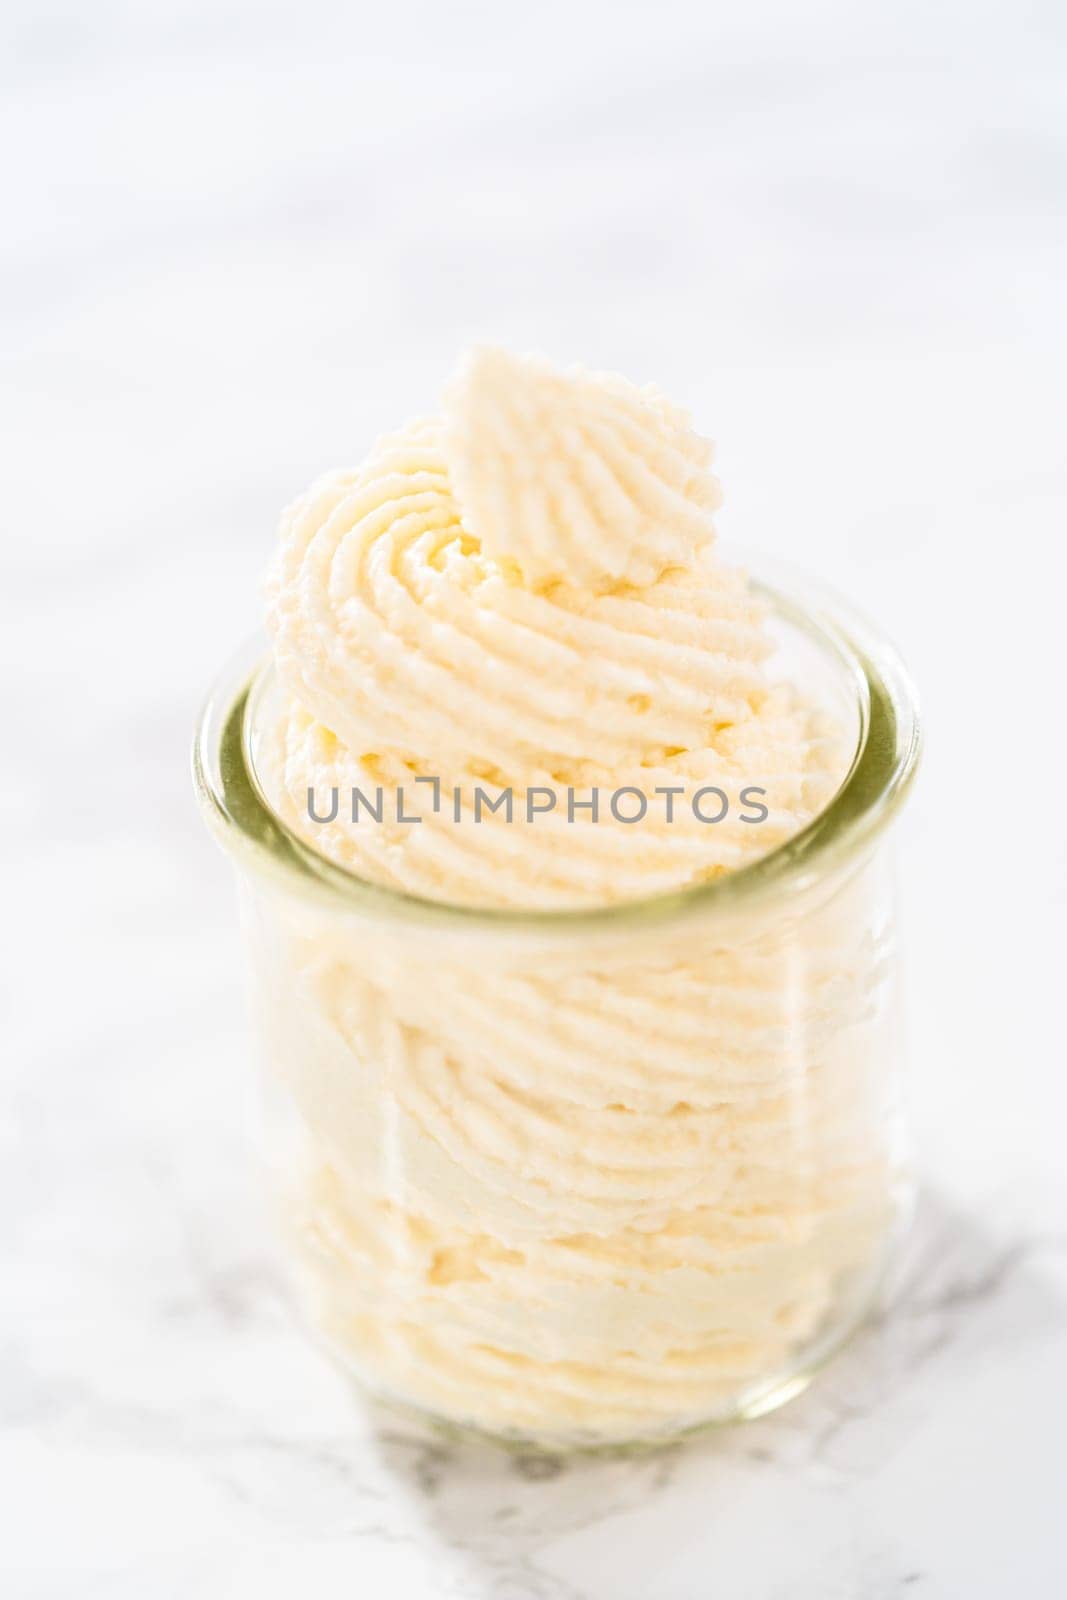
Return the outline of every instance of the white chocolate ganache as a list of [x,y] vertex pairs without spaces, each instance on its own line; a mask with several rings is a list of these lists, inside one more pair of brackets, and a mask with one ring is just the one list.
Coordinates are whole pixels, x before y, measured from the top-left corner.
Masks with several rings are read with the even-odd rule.
[[[757,901],[710,925],[699,918],[568,935],[536,923],[373,921],[342,906],[250,887],[247,899],[272,1089],[290,1135],[279,1149],[285,1215],[314,1321],[353,1368],[378,1391],[464,1424],[563,1444],[654,1437],[756,1406],[856,1318],[893,1218],[892,1045],[885,1023],[886,899],[881,861],[867,859],[778,908]],[[256,744],[265,788],[288,828],[359,878],[436,903],[517,912],[604,908],[711,881],[754,861],[802,829],[838,789],[853,754],[833,718],[767,669],[774,642],[743,574],[716,554],[711,448],[657,392],[487,349],[467,359],[436,416],[382,439],[361,468],[325,477],[287,511],[269,587],[269,622],[278,686]],[[350,793],[393,796],[402,788],[404,819],[348,805]],[[638,822],[622,821],[607,802],[620,789],[648,799]],[[713,826],[692,799],[712,788],[732,802]],[[512,811],[475,809],[478,792],[512,795]],[[762,797],[758,823],[736,802],[744,790]]]

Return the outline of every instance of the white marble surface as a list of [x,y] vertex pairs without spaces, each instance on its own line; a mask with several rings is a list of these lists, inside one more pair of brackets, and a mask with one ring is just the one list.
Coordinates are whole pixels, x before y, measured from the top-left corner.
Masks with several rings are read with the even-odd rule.
[[[27,4],[4,9],[3,630],[4,1084],[0,1202],[3,1298],[1,1584],[20,1600],[348,1595],[476,1600],[971,1600],[1064,1593],[1063,1472],[1067,1355],[1063,1004],[1065,928],[1063,697],[1065,40],[1054,6],[630,5],[448,6]],[[185,767],[193,714],[212,673],[257,619],[256,587],[279,506],[318,469],[354,457],[377,429],[429,404],[459,344],[480,333],[659,380],[719,438],[729,538],[798,559],[865,604],[900,640],[924,691],[930,741],[924,781],[901,836],[910,950],[915,1114],[926,1191],[909,1259],[887,1312],[804,1397],[776,1416],[655,1457],[566,1464],[435,1444],[408,1424],[369,1415],[290,1326],[267,1263],[245,1133],[250,1087],[229,873],[199,827]]]

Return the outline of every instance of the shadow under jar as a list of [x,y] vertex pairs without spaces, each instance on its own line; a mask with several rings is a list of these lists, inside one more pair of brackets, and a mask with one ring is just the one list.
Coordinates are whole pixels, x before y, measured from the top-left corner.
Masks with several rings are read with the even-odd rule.
[[889,828],[917,766],[918,731],[914,693],[893,651],[834,601],[757,584],[770,609],[779,670],[847,729],[854,760],[834,798],[802,832],[741,870],[674,895],[594,911],[529,913],[462,909],[418,900],[369,884],[318,856],[282,823],[256,775],[257,724],[272,693],[271,667],[248,658],[231,669],[204,711],[194,764],[205,815],[237,865],[266,1083],[266,1151],[288,1258],[308,1322],[373,1393],[467,1428],[554,1449],[668,1439],[703,1424],[759,1414],[793,1396],[868,1311],[911,1203],[902,1114]]

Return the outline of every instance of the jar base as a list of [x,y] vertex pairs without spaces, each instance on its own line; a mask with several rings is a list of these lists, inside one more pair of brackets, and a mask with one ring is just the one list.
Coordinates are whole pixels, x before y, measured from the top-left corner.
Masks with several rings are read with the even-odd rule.
[[487,1446],[514,1454],[560,1457],[566,1455],[619,1457],[660,1451],[728,1427],[762,1418],[798,1398],[849,1343],[862,1332],[875,1310],[889,1268],[883,1260],[859,1309],[846,1321],[838,1320],[807,1347],[802,1363],[762,1383],[749,1386],[724,1407],[702,1415],[634,1434],[602,1435],[578,1431],[559,1434],[516,1428],[495,1428],[435,1412],[376,1383],[317,1328],[309,1330],[314,1342],[351,1384],[361,1404],[425,1429],[446,1443]]

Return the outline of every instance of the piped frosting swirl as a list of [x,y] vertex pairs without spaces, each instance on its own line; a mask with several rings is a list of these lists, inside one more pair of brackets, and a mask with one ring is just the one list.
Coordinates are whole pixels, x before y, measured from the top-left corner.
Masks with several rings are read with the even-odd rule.
[[[285,702],[273,742],[274,788],[288,820],[342,866],[430,899],[535,907],[607,903],[679,887],[734,869],[799,828],[829,794],[841,756],[820,720],[766,673],[769,642],[762,612],[741,572],[717,558],[711,512],[720,499],[708,445],[662,397],[623,381],[484,349],[468,358],[445,397],[443,417],[416,422],[380,440],[360,469],[327,475],[287,510],[269,585],[269,626]],[[344,805],[327,825],[308,821],[307,793],[404,786],[420,827],[352,817]],[[684,798],[711,784],[730,796],[735,809],[713,828],[698,820]],[[635,788],[650,801],[639,828],[608,813],[607,792]],[[477,786],[513,791],[516,815],[472,814]],[[765,790],[769,817],[758,827],[741,819],[736,798],[746,786]],[[534,787],[558,796],[551,813],[527,821],[525,798]],[[594,819],[589,799],[595,789],[605,797]]]

